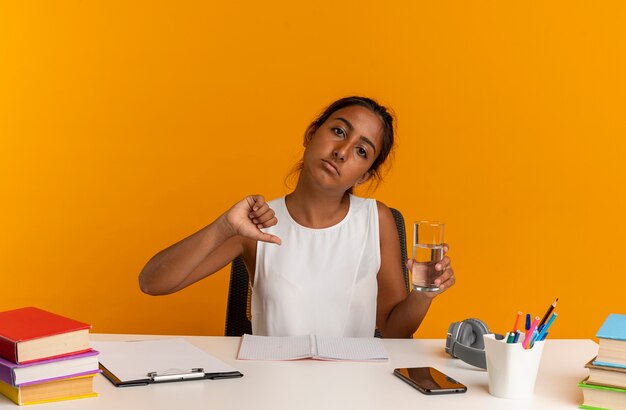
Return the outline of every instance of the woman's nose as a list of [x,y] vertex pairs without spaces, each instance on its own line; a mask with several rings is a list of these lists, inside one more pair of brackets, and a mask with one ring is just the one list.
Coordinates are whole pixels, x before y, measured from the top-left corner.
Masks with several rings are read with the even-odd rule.
[[333,150],[333,158],[334,158],[340,161],[344,161],[345,159],[345,154],[341,151],[337,149]]

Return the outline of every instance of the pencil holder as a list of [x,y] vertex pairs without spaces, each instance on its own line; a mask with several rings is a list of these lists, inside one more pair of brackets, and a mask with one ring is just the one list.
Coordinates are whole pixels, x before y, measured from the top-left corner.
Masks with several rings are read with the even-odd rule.
[[532,348],[526,350],[522,347],[522,343],[507,343],[502,340],[496,340],[494,334],[485,334],[484,339],[489,387],[490,394],[497,397],[511,399],[519,399],[528,398],[532,396],[544,345],[544,342],[535,342]]

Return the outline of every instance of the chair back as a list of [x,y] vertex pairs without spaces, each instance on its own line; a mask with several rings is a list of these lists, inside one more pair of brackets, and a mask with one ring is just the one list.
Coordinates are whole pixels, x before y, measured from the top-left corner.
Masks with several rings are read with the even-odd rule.
[[[231,271],[227,307],[225,330],[225,336],[241,336],[245,333],[252,334],[251,321],[250,322],[251,314],[250,302],[251,292],[248,273],[242,258],[243,257],[239,256],[231,262]],[[401,265],[403,268],[406,290],[408,295],[410,289],[409,277],[406,265],[407,256],[406,239],[406,233],[404,219],[401,213],[394,208],[390,208],[395,221],[398,232],[401,252]],[[380,336],[377,330],[375,335]]]
[[250,302],[251,291],[248,273],[242,257],[238,256],[231,262],[231,271],[227,306],[225,330],[225,336],[241,336],[246,333],[252,334],[250,307]]

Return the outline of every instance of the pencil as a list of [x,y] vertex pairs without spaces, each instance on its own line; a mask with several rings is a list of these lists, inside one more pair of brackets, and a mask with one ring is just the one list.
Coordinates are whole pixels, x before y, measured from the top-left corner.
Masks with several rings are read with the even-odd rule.
[[556,306],[558,301],[558,298],[556,298],[556,299],[550,306],[545,314],[541,320],[539,324],[540,327],[544,327],[542,326],[545,325],[546,321]]
[[546,337],[543,335],[547,334],[549,328],[552,324],[553,322],[556,318],[558,314],[559,313],[554,312],[550,318],[540,332],[539,336],[538,336],[537,340],[543,340],[541,339]]

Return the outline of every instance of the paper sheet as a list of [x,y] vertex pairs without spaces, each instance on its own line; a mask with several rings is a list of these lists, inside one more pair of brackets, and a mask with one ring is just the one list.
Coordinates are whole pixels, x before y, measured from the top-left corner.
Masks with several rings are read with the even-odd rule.
[[182,338],[169,338],[165,339],[134,341],[94,341],[90,343],[91,347],[100,351],[99,362],[122,381],[126,381],[146,379],[149,372],[156,372],[160,374],[166,372],[187,372],[194,368],[203,368],[205,373],[236,372],[236,369],[195,346]]

